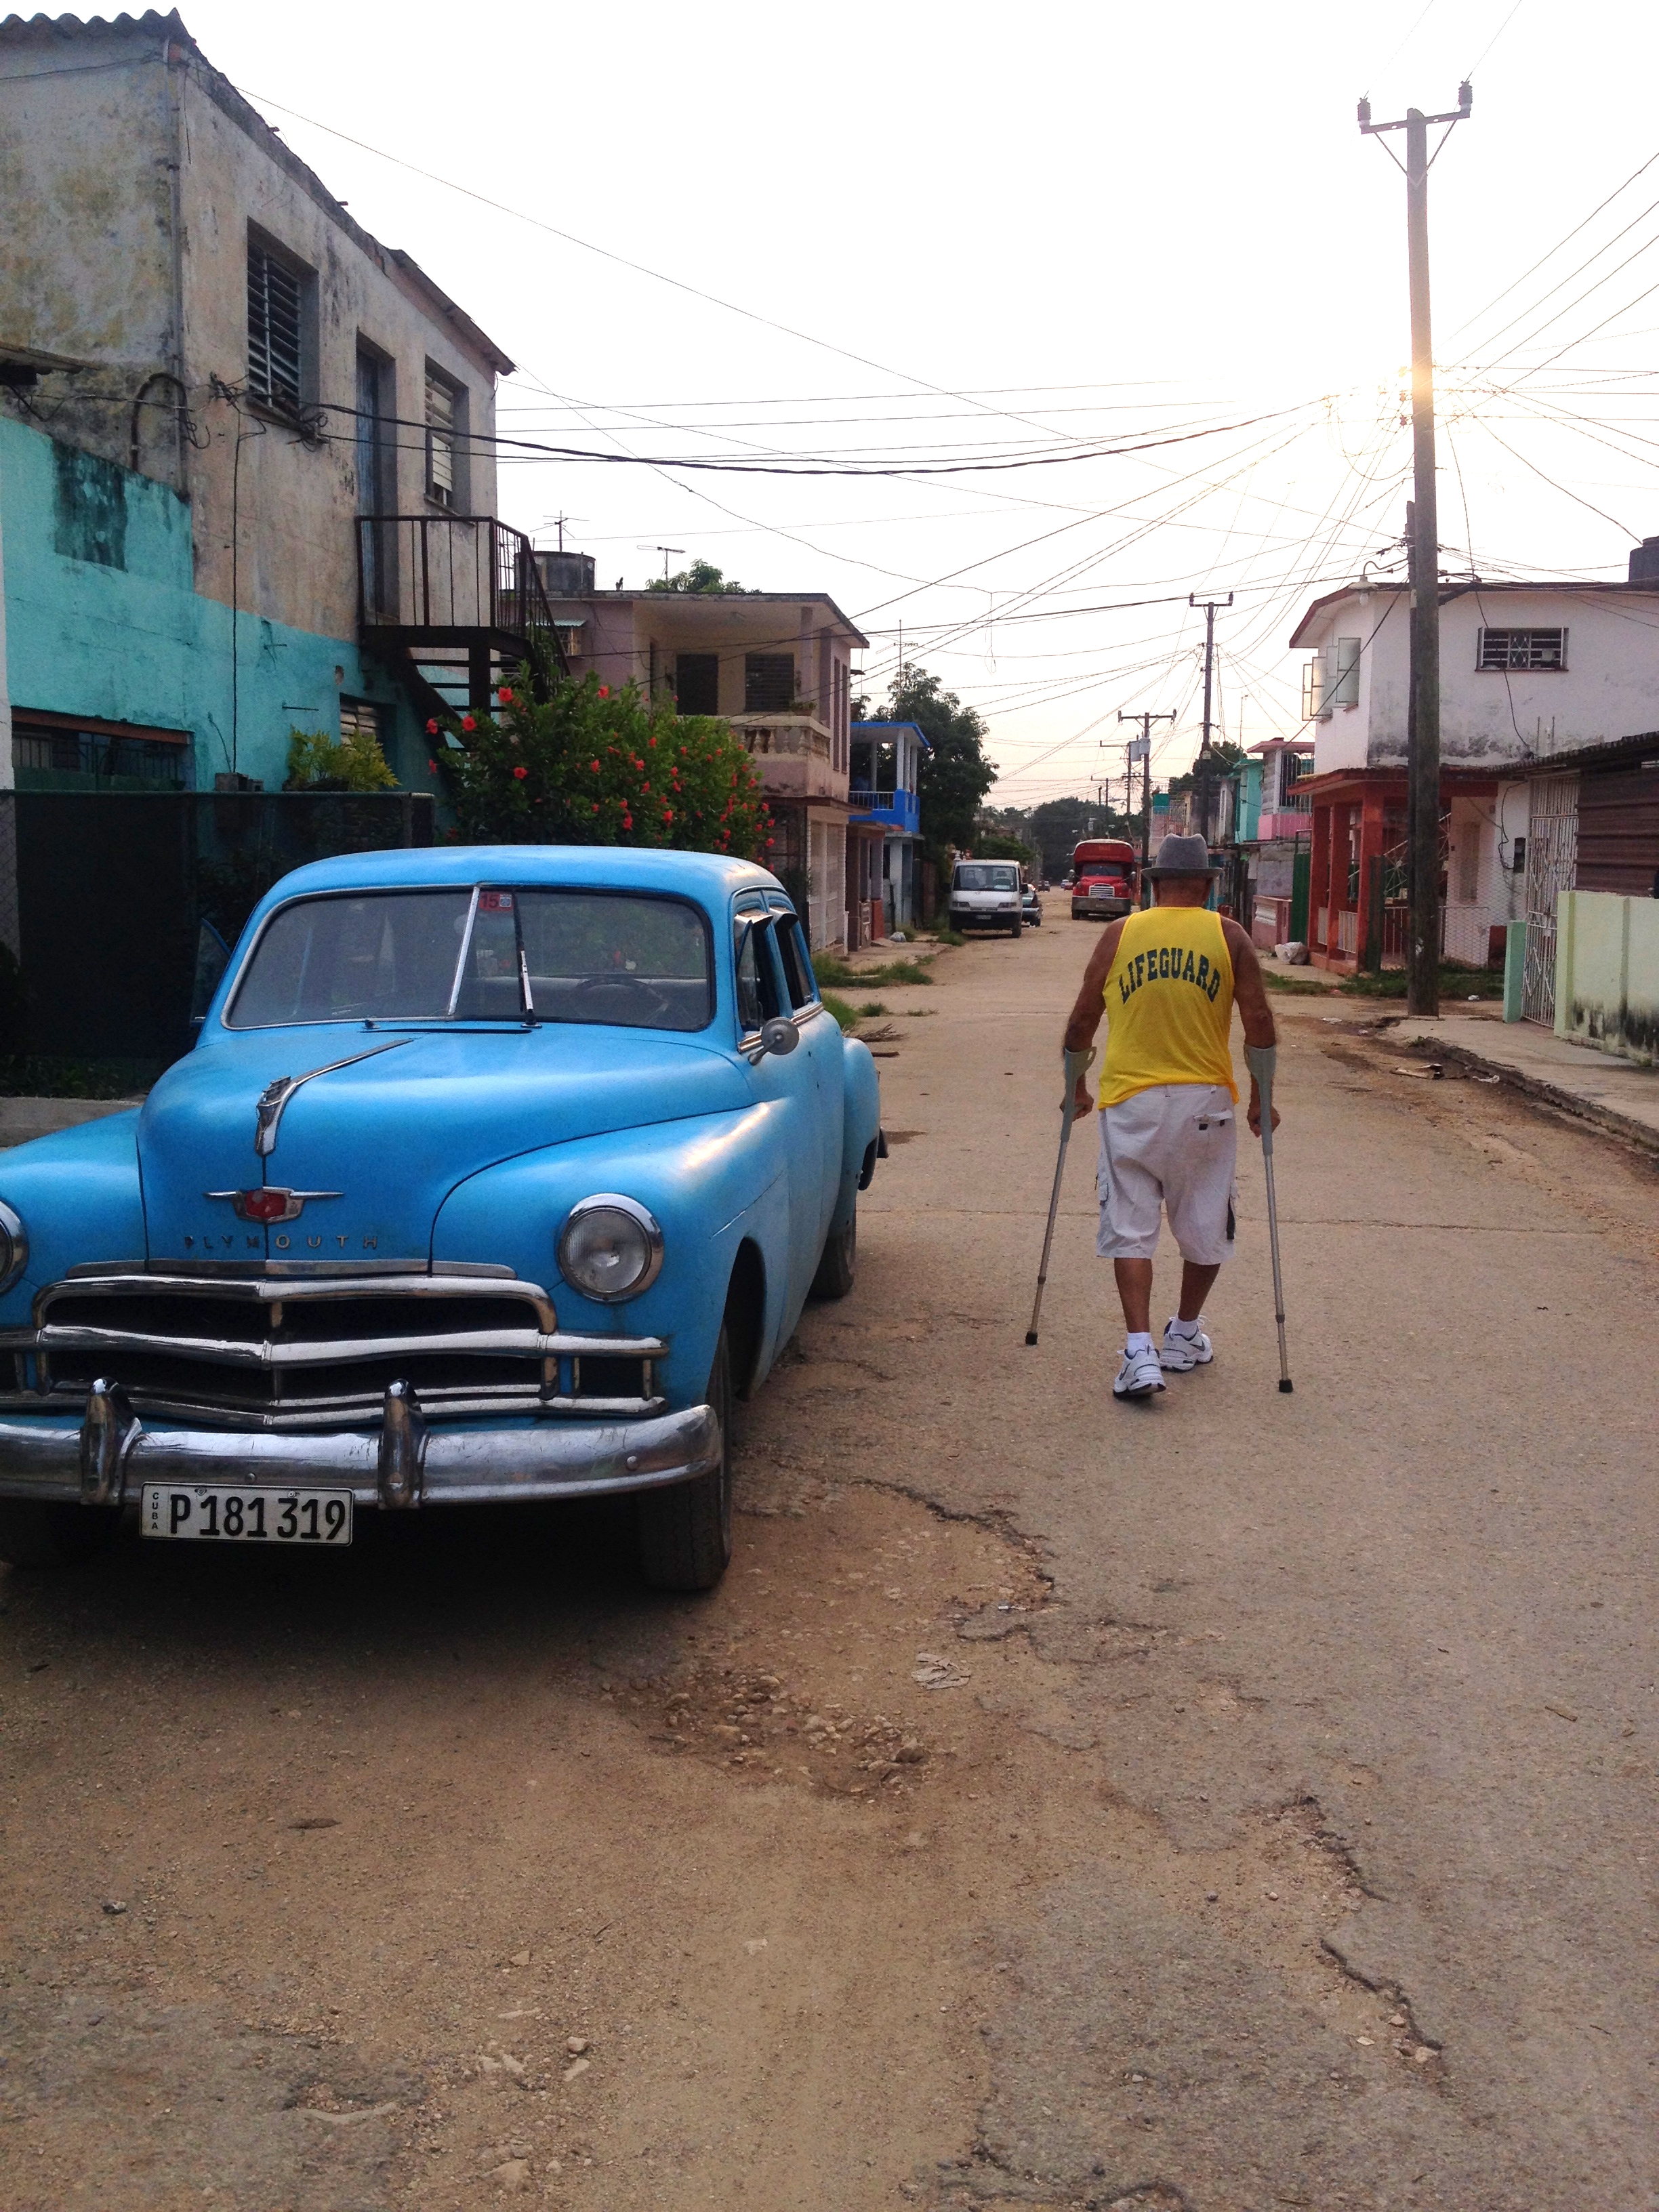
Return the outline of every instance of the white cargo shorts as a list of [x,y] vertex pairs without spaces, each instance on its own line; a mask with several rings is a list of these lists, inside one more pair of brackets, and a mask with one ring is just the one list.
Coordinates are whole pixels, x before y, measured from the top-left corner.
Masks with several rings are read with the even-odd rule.
[[1167,1211],[1170,1231],[1184,1259],[1200,1266],[1218,1265],[1233,1255],[1236,1218],[1237,1106],[1225,1085],[1184,1085],[1150,1087],[1100,1111],[1099,1222],[1097,1251],[1099,1257],[1152,1260],[1158,1244],[1161,1211]]

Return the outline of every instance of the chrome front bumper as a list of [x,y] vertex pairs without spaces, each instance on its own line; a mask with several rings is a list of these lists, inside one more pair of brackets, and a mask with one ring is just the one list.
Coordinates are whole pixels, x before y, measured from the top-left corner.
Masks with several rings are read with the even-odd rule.
[[720,1464],[723,1443],[718,1417],[708,1405],[626,1422],[550,1420],[514,1425],[453,1424],[429,1427],[408,1384],[389,1388],[380,1427],[296,1433],[220,1430],[137,1418],[118,1385],[94,1388],[83,1421],[64,1415],[0,1415],[0,1497],[107,1508],[137,1504],[142,1486],[149,1481],[351,1490],[356,1505],[398,1510],[424,1505],[575,1498],[667,1486],[709,1473]]

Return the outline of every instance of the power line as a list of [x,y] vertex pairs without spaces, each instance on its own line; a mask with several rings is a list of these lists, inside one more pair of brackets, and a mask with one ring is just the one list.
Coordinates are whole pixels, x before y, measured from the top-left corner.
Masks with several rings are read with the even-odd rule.
[[1474,65],[1465,72],[1465,82],[1469,81],[1490,54],[1519,10],[1524,0],[1516,0]]
[[[308,116],[282,101],[236,87],[245,99],[272,107],[314,129],[400,168],[601,258],[750,321],[886,375],[944,397],[963,399],[968,397],[784,324],[599,246],[396,155]],[[1009,419],[1030,422],[1028,419],[1007,410],[988,407],[983,411]]]
[[1461,324],[1450,335],[1454,340],[1479,322],[1502,301],[1544,265],[1659,161],[1659,151],[1656,151],[1613,191],[1533,264],[1490,300],[1483,308]]

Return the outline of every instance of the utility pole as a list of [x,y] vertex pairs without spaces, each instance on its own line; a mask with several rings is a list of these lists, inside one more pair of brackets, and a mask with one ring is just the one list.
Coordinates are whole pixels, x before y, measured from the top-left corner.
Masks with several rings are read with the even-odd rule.
[[1409,513],[1410,677],[1408,719],[1409,935],[1407,962],[1408,1011],[1418,1016],[1437,1015],[1440,952],[1439,847],[1440,784],[1439,582],[1427,190],[1429,126],[1467,120],[1472,110],[1472,85],[1467,78],[1459,87],[1459,109],[1430,117],[1413,107],[1401,120],[1374,125],[1368,98],[1359,100],[1358,116],[1362,136],[1405,131],[1412,369],[1414,495]]
[[[1230,592],[1226,603],[1204,602],[1206,620],[1205,648],[1203,721],[1200,750],[1195,767],[1195,782],[1200,832],[1207,837],[1209,824],[1209,782],[1212,762],[1211,756],[1214,619],[1218,610],[1232,605],[1234,594]],[[1189,607],[1200,605],[1194,594],[1189,593]]]
[[1129,806],[1133,811],[1133,763],[1138,757],[1143,764],[1141,826],[1141,866],[1143,873],[1150,860],[1151,799],[1150,727],[1154,720],[1176,719],[1175,713],[1127,713],[1119,709],[1117,718],[1120,722],[1139,723],[1141,733],[1139,738],[1131,740],[1128,746],[1129,774]]

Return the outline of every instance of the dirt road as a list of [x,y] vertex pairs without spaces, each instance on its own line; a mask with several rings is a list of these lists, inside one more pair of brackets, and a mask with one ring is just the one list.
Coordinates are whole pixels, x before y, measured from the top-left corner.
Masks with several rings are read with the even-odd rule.
[[743,1427],[738,1560],[712,1601],[641,1595],[617,1523],[601,1514],[410,1518],[334,1559],[246,1559],[121,1543],[86,1570],[0,1585],[5,1911],[0,2198],[7,2206],[443,2212],[521,2199],[611,2212],[1005,2203],[1254,2212],[1284,2204],[1526,2212],[1659,2206],[1654,2107],[1657,1727],[1653,1594],[1659,1178],[1651,1164],[1474,1084],[1417,1082],[1348,1008],[1297,1001],[1286,1015],[1280,1182],[1297,1393],[1278,1395],[1257,1159],[1244,1160],[1241,1252],[1211,1305],[1218,1359],[1146,1407],[1115,1406],[1105,1272],[1092,1258],[1092,1146],[1074,1142],[1042,1345],[1022,1344],[1057,1125],[1055,1035],[1092,934],[1054,902],[1042,933],[945,956],[934,988],[896,991],[882,1071],[892,1155],[865,1205],[854,1296],[817,1310]]

